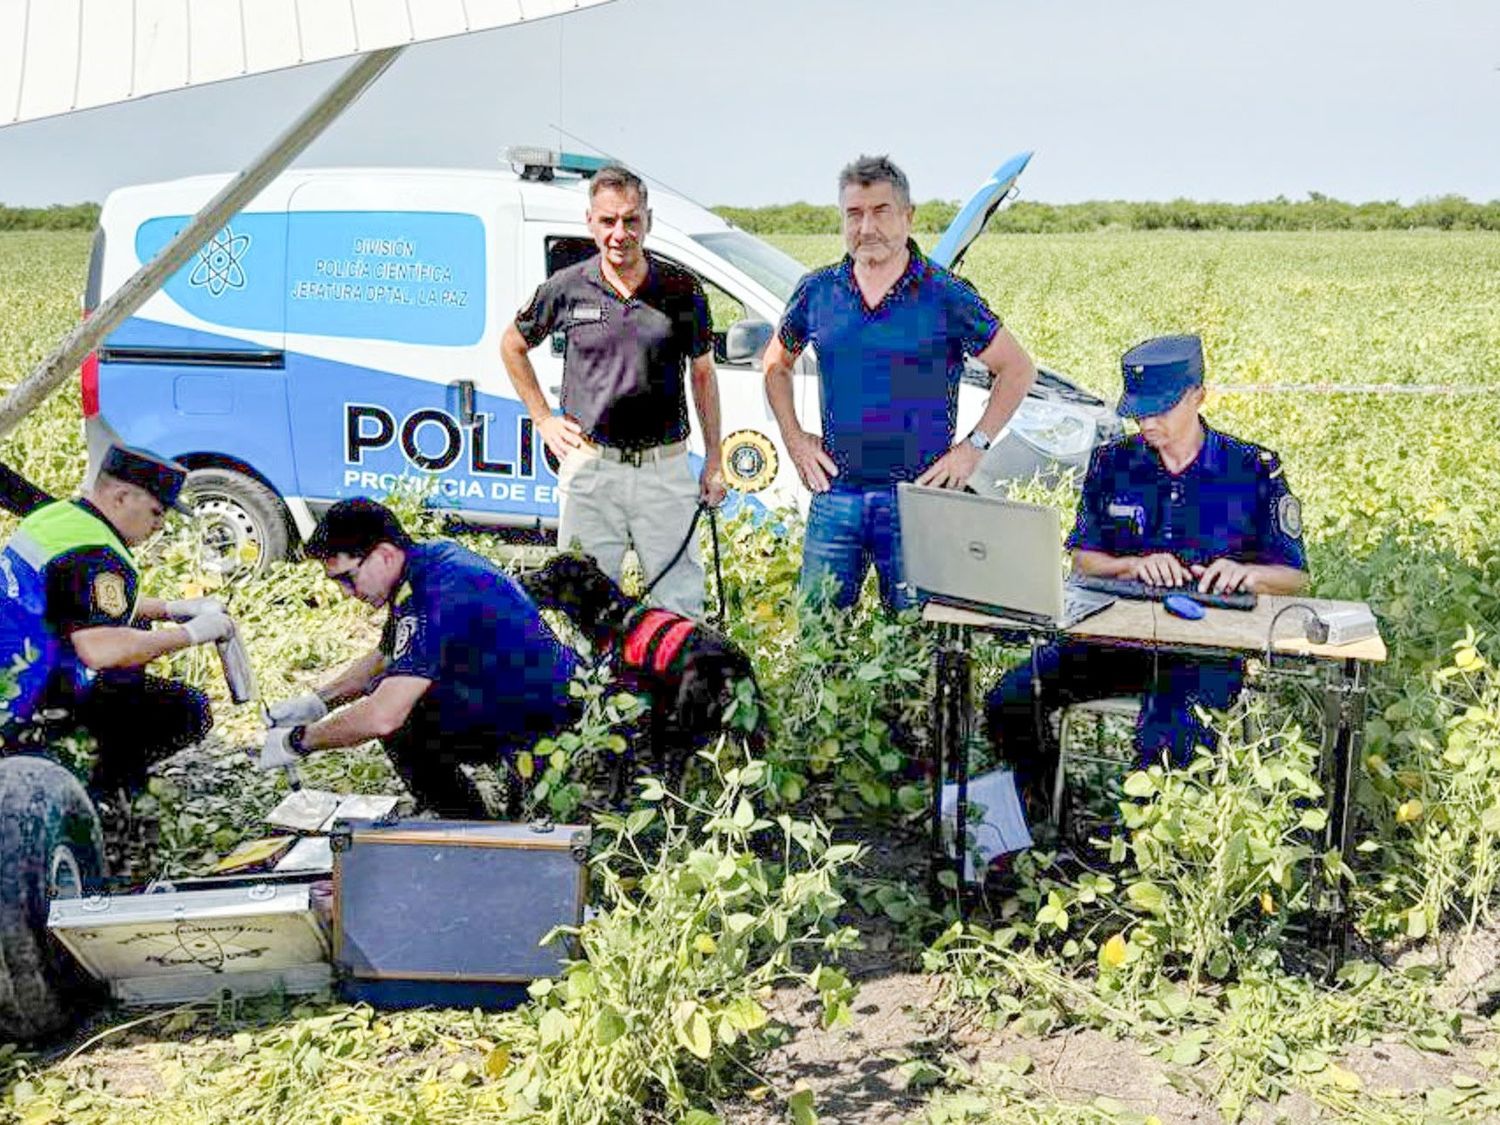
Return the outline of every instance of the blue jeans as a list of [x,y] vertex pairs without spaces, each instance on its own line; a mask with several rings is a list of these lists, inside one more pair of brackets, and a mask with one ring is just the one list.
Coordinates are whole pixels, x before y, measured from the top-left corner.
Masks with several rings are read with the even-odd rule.
[[915,604],[913,593],[904,580],[900,529],[894,486],[869,489],[836,489],[812,495],[804,543],[800,587],[818,597],[823,576],[831,573],[838,582],[832,603],[839,608],[848,608],[856,602],[869,566],[875,565],[882,602],[888,610],[900,610]]

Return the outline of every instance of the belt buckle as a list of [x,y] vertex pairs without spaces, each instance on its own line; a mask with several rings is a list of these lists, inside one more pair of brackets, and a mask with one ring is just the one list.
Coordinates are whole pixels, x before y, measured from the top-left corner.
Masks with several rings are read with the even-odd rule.
[[627,450],[620,450],[622,463],[634,467],[639,468],[644,464],[645,455],[649,450],[642,448]]

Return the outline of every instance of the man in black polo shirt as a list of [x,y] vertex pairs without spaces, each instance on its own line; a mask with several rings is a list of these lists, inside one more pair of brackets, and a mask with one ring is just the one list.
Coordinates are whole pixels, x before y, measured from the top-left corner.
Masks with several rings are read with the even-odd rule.
[[[560,546],[576,543],[618,582],[626,547],[634,546],[658,604],[691,616],[701,615],[704,597],[702,561],[695,538],[670,571],[666,569],[686,537],[700,499],[716,506],[723,498],[719,407],[707,300],[695,275],[644,252],[643,243],[651,225],[645,184],[629,170],[611,164],[593,175],[586,218],[600,254],[548,277],[505,333],[501,349],[507,372],[549,449],[559,460]],[[567,334],[560,414],[551,413],[527,354],[557,330]],[[684,372],[688,368],[706,455],[701,474],[694,480],[686,455],[689,430]]]

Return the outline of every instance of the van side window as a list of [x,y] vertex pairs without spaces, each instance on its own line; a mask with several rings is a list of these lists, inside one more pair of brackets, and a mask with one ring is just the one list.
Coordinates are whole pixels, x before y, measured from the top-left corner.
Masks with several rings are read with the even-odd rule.
[[758,361],[740,360],[731,364],[726,359],[726,335],[729,327],[738,321],[748,318],[750,314],[742,302],[715,284],[700,277],[708,301],[713,332],[714,359],[718,365],[749,368],[758,366]]

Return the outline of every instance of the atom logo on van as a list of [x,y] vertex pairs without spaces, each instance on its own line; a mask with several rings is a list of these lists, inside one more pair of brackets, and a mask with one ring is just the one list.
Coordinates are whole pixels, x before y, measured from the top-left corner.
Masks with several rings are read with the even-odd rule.
[[224,226],[199,252],[198,261],[188,279],[189,285],[207,289],[211,296],[219,297],[227,290],[245,288],[247,281],[245,272],[241,263],[250,248],[252,240],[249,234],[235,234],[229,226]]

